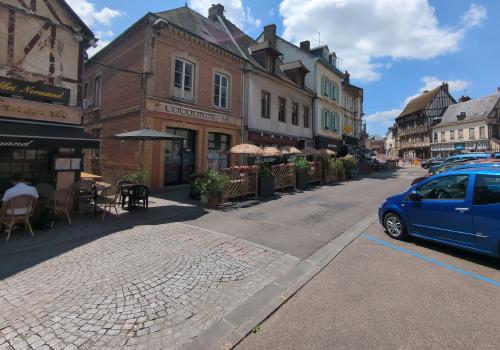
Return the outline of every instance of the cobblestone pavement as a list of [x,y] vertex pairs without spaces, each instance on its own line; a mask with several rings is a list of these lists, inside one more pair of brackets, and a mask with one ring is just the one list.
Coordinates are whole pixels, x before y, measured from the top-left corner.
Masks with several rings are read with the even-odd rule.
[[176,348],[184,344],[267,285],[290,270],[299,261],[292,256],[223,234],[177,223],[138,227],[106,236],[27,269],[0,282],[0,349],[85,349],[134,348],[157,349]]

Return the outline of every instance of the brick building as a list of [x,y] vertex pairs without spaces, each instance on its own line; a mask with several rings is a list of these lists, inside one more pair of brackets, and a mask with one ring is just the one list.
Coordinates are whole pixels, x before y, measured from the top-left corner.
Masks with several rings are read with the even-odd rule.
[[[84,96],[86,109],[84,122],[88,130],[102,139],[101,149],[91,155],[92,171],[100,172],[109,180],[115,180],[140,166],[150,174],[150,187],[159,188],[168,185],[188,182],[192,174],[211,168],[215,169],[227,167],[230,161],[227,151],[231,146],[240,143],[242,128],[242,69],[245,61],[241,52],[220,23],[216,23],[186,7],[155,13],[148,13],[87,62],[85,66]],[[115,134],[144,127],[164,131],[186,137],[184,141],[120,141],[114,138]]]

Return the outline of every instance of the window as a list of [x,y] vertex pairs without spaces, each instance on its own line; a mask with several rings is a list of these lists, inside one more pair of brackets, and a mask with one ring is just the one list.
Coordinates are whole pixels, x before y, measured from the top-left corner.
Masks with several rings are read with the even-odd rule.
[[330,112],[330,126],[332,131],[338,131],[338,122],[339,122],[337,114],[334,112]]
[[93,103],[95,108],[99,108],[100,107],[101,97],[101,77],[99,76],[94,79],[94,80]]
[[434,142],[438,142],[438,133],[434,133],[433,138]]
[[294,125],[298,125],[299,123],[298,112],[299,108],[299,104],[295,102],[293,102],[292,105],[292,124]]
[[481,205],[500,204],[500,176],[490,175],[476,175],[475,183],[474,188],[474,194],[473,205]]
[[305,106],[303,106],[303,125],[305,128],[309,128],[309,107]]
[[219,73],[215,73],[214,80],[215,78],[214,85],[214,105],[218,107],[224,108],[228,108],[228,97],[229,83],[229,79],[226,75]]
[[270,57],[269,55],[265,57],[265,62],[267,71],[271,73],[275,73],[275,60],[271,55]]
[[438,178],[427,183],[417,188],[417,192],[422,195],[424,199],[439,200],[454,199],[465,199],[467,190],[468,182],[469,178],[468,175],[452,175]]
[[269,119],[270,117],[270,93],[265,91],[262,91],[261,94],[261,114],[262,118],[266,118]]
[[441,132],[441,142],[445,142],[446,140],[445,136],[445,132],[443,132],[445,131]]
[[471,140],[475,139],[475,128],[469,128],[469,139]]
[[455,138],[455,131],[450,131],[450,140],[454,140]]
[[35,183],[44,182],[53,183],[55,178],[52,169],[51,158],[48,149],[18,149],[4,148],[0,150],[0,184],[2,191],[4,191],[11,186],[10,181],[12,174],[19,173],[24,175],[29,180]]
[[229,167],[229,160],[228,153],[230,146],[230,136],[225,134],[215,133],[208,133],[208,165],[209,169],[213,170],[217,170],[224,169]]
[[486,126],[481,126],[479,129],[479,137],[480,139],[484,139],[486,138],[485,127]]
[[193,99],[193,83],[194,65],[186,61],[179,59],[175,59],[175,71],[174,78],[175,96],[186,99]]
[[459,139],[463,139],[463,129],[459,129],[461,130],[458,130],[458,137]]
[[323,131],[324,130],[330,130],[330,124],[329,111],[325,110],[322,110],[322,119],[321,123]]
[[84,84],[83,93],[83,99],[86,100],[88,99],[88,90],[89,86],[88,83],[86,83]]
[[279,107],[278,116],[278,120],[282,122],[286,122],[286,99],[281,97],[279,97]]

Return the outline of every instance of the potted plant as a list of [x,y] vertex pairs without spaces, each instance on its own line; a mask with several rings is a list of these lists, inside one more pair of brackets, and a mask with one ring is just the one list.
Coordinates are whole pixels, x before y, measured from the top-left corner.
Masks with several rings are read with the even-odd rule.
[[202,173],[204,174],[197,174],[192,183],[192,191],[191,198],[195,198],[199,196],[200,201],[204,204],[208,203],[208,191],[209,193],[208,185],[209,185],[208,181],[208,177],[207,173]]
[[222,194],[228,189],[230,179],[229,176],[217,172],[212,170],[208,174],[208,182],[207,186],[208,194],[208,207],[212,209],[217,209],[222,199]]
[[149,173],[147,171],[141,170],[137,170],[126,174],[123,178],[123,180],[133,182],[131,183],[145,185],[148,181],[149,177]]
[[296,174],[296,186],[297,188],[302,190],[307,188],[307,174],[310,168],[310,165],[308,161],[303,157],[297,157],[294,161],[294,170]]
[[346,177],[348,178],[352,178],[352,170],[356,168],[357,166],[357,162],[355,158],[351,155],[348,155],[342,159],[345,171]]
[[274,194],[274,178],[272,175],[272,169],[264,164],[259,164],[258,181],[258,196],[265,197],[270,196]]
[[341,159],[335,159],[334,172],[337,179],[338,180],[340,181],[344,179],[345,177],[345,171],[344,164]]

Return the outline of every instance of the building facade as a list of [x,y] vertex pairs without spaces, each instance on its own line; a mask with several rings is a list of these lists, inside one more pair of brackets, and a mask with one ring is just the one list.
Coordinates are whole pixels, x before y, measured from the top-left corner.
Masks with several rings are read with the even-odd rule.
[[456,103],[454,99],[449,93],[447,83],[445,83],[430,91],[425,91],[419,96],[412,99],[405,107],[401,113],[396,119],[398,134],[398,142],[399,156],[405,159],[411,159],[416,158],[423,159],[427,159],[431,157],[431,151],[430,147],[432,139],[431,128],[443,114],[449,105]]
[[500,150],[500,144],[498,140],[499,134],[500,108],[500,91],[489,96],[478,98],[455,104],[449,106],[438,123],[432,127],[432,143],[431,148],[433,157],[447,157],[456,154],[466,152],[483,151],[495,151]]
[[386,156],[389,158],[393,159],[398,157],[397,136],[397,126],[395,125],[393,126],[388,128],[385,139],[385,148]]
[[350,83],[350,74],[346,71],[344,74],[344,78],[342,82],[342,105],[343,111],[342,134],[344,145],[358,146],[359,145],[362,128],[363,104],[363,89]]
[[304,83],[304,78],[308,75],[308,71],[300,61],[285,63],[279,56],[283,56],[277,47],[276,25],[267,25],[257,41],[251,38],[224,16],[224,6],[220,5],[213,5],[209,12],[209,18],[223,25],[246,58],[246,62],[244,70],[244,97],[243,108],[245,133],[244,134],[244,142],[249,142],[261,146],[294,146],[300,148],[313,145],[312,108],[312,92],[307,90]]
[[0,186],[0,193],[11,185],[10,178],[14,173],[20,173],[33,184],[48,183],[59,189],[68,189],[79,177],[82,166],[82,149],[99,146],[98,140],[85,133],[82,126],[81,109],[81,87],[83,63],[86,49],[96,42],[94,36],[90,30],[64,1],[55,0],[50,2],[33,0],[29,2],[9,0],[2,0],[0,4]]
[[[87,106],[86,119],[87,128],[103,139],[100,151],[92,156],[95,170],[100,170],[106,178],[115,180],[140,167],[149,173],[149,185],[154,189],[165,186],[189,182],[193,174],[209,169],[227,168],[231,162],[228,152],[233,145],[240,143],[242,132],[242,106],[243,68],[245,60],[236,44],[230,38],[222,25],[197,13],[186,6],[168,11],[147,14],[86,63],[85,80]],[[116,140],[113,135],[145,127],[163,131],[185,137],[185,140],[152,141],[146,142]]]

